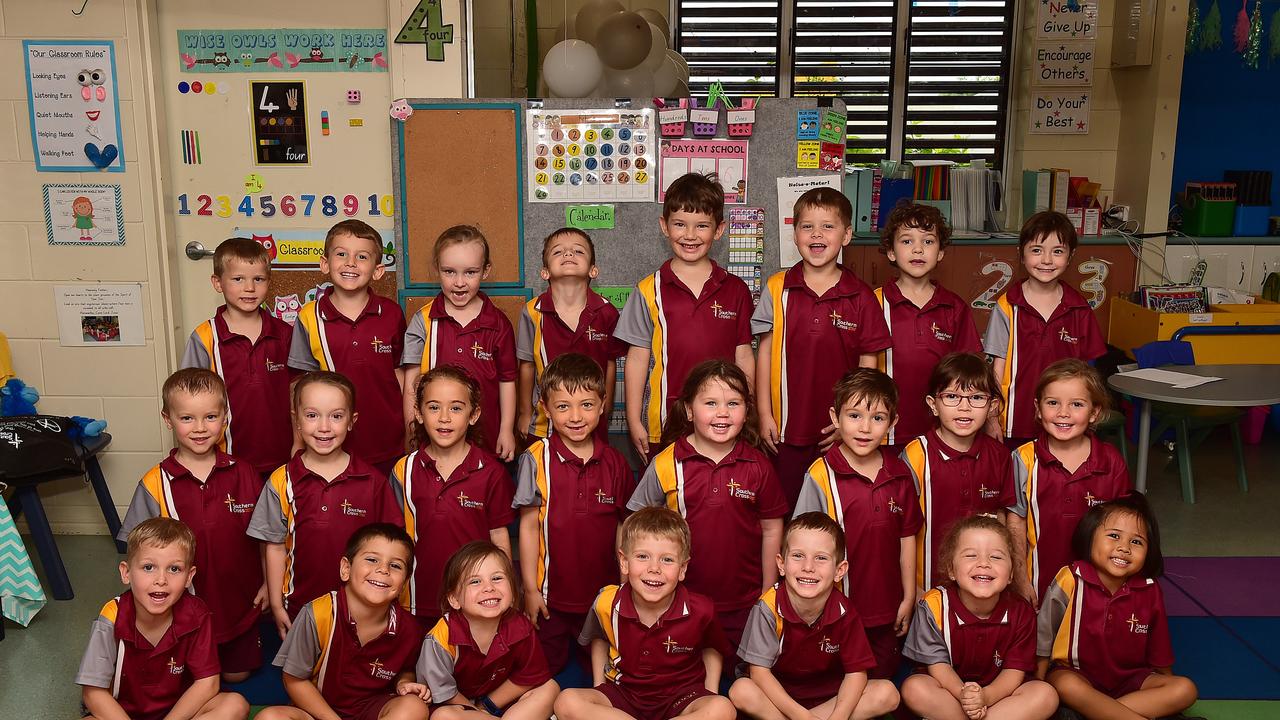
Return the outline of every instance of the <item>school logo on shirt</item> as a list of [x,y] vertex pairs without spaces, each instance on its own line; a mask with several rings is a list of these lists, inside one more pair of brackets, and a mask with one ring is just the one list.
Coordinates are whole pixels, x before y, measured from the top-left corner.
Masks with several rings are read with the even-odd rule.
[[736,482],[736,480],[731,478],[727,486],[730,496],[736,498],[745,500],[751,502],[755,502],[756,498],[756,493]]
[[1058,336],[1061,341],[1070,344],[1079,344],[1079,338],[1071,336],[1065,328],[1059,330]]
[[614,496],[606,494],[603,489],[598,489],[595,494],[595,498],[599,504],[615,505],[615,500]]
[[484,502],[474,500],[461,491],[457,497],[460,507],[467,509],[484,509]]
[[839,313],[833,310],[829,316],[832,322],[833,327],[839,330],[849,331],[853,331],[857,329],[857,323],[845,320],[842,317]]
[[377,658],[370,663],[370,676],[380,680],[391,680],[395,678],[396,674],[393,670],[387,668],[381,663],[380,658]]
[[1128,623],[1130,632],[1134,634],[1149,634],[1149,624],[1141,624],[1135,614],[1131,614],[1131,617],[1126,622]]
[[931,329],[936,339],[941,342],[950,343],[953,339],[953,335],[944,331],[936,322],[931,323]]
[[668,638],[663,643],[667,653],[672,654],[684,654],[693,652],[694,647],[681,645],[668,634]]
[[349,500],[344,498],[344,499],[340,506],[344,515],[355,517],[363,517],[367,516],[367,510],[356,507],[349,502]]
[[1003,659],[998,650],[993,650],[993,665],[998,668],[1002,667],[1003,663]]
[[985,483],[980,485],[979,492],[980,499],[989,499],[997,497],[999,494],[999,490],[995,489],[990,489],[985,486]]
[[267,372],[272,373],[280,371],[286,368],[285,363],[273,362],[271,359],[267,358],[265,362]]
[[474,358],[484,361],[493,361],[494,357],[493,353],[485,350],[477,340],[470,348]]
[[244,514],[251,513],[255,506],[255,502],[243,503],[238,503],[229,492],[223,502],[228,507],[228,511],[233,514]]
[[185,665],[178,664],[175,659],[171,656],[167,666],[171,675],[181,675],[185,670]]
[[610,337],[609,334],[596,331],[590,325],[586,329],[586,337],[589,342],[601,342],[605,341]]
[[819,648],[823,653],[830,654],[838,654],[840,651],[840,645],[836,643],[831,642],[828,637],[824,636],[819,642]]
[[1087,508],[1091,508],[1104,502],[1104,500],[1093,495],[1090,491],[1086,491],[1084,499]]
[[374,336],[371,341],[374,354],[392,354],[393,350],[392,345],[383,341],[376,336]]
[[724,320],[736,320],[738,316],[737,311],[728,310],[726,309],[716,301],[712,303],[711,307],[712,313],[714,318]]
[[888,508],[890,513],[902,514],[903,510],[902,506],[898,504],[894,498],[890,497],[888,501]]

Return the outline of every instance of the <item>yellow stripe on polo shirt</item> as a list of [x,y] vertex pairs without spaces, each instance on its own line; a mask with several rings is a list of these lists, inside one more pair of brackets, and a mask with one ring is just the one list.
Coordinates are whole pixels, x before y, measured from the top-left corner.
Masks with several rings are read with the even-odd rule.
[[1079,668],[1078,655],[1079,648],[1078,641],[1079,626],[1083,609],[1081,605],[1082,589],[1071,567],[1067,566],[1060,569],[1052,584],[1061,588],[1067,598],[1065,612],[1055,632],[1051,655],[1051,661],[1066,663]]
[[[220,345],[215,326],[215,321],[211,319],[200,324],[194,332],[210,359],[210,369],[216,374],[225,379],[220,353]],[[228,453],[232,452],[231,426],[232,422],[232,412],[229,402],[226,409],[222,436],[218,444],[219,448]]]
[[537,585],[544,599],[548,596],[550,555],[549,540],[549,529],[551,494],[551,486],[549,481],[550,463],[550,441],[545,439],[536,442],[526,450],[533,459],[535,467],[534,481],[543,502],[538,506],[538,545],[537,568]]
[[[402,511],[406,533],[417,543],[416,525],[416,506],[412,503],[410,473],[417,450],[397,460],[393,467],[393,475],[399,479],[403,495],[402,502]],[[416,590],[415,573],[411,570],[408,575],[408,580],[404,585],[400,594],[400,603],[414,613],[416,602]]]
[[786,423],[789,414],[787,405],[789,398],[789,391],[787,373],[786,308],[785,272],[778,272],[769,278],[766,287],[767,296],[772,305],[774,323],[772,330],[770,348],[770,379],[771,413],[779,431],[779,441],[786,441]]
[[[814,480],[823,496],[824,504],[823,512],[834,520],[844,529],[843,508],[835,482],[834,473],[824,458],[820,458],[809,467],[807,473]],[[840,584],[842,590],[847,596],[850,592],[850,578],[847,573]]]
[[278,468],[271,475],[269,483],[279,499],[286,528],[284,543],[286,554],[286,561],[282,585],[285,605],[288,605],[289,596],[294,588],[294,577],[293,566],[296,541],[295,512],[292,484],[286,465]]
[[171,496],[166,487],[166,480],[160,467],[156,466],[150,469],[143,477],[141,482],[145,490],[157,503],[159,507],[159,517],[173,517],[169,501]]
[[[540,386],[542,377],[549,361],[544,337],[543,326],[544,315],[537,306],[540,298],[536,297],[527,302],[525,307],[533,326],[534,332],[532,353],[535,372],[535,385]],[[539,437],[549,437],[551,430],[550,418],[540,403],[533,403],[533,410],[534,417],[532,433]],[[523,402],[528,402],[532,399],[526,398]]]
[[777,606],[777,600],[778,588],[776,585],[766,590],[761,599],[771,611],[773,615],[775,635],[781,641],[783,634],[784,624],[782,616]]
[[[892,344],[876,354],[877,368],[891,377],[894,377],[894,352]],[[882,313],[886,327],[891,338],[893,333],[893,324],[891,316],[892,305],[884,299],[883,286],[873,291]],[[881,445],[891,445],[897,443],[896,424],[890,427],[889,431],[882,440]]]
[[336,590],[317,598],[310,603],[316,628],[317,645],[319,652],[312,669],[312,679],[315,683],[318,690],[323,691],[324,680],[330,653],[334,631],[337,625],[337,613]]
[[917,491],[924,521],[916,536],[916,577],[917,587],[928,588],[933,572],[933,558],[929,550],[932,538],[933,522],[932,515],[933,503],[931,483],[931,472],[928,462],[928,444],[927,436],[920,436],[910,442],[904,450],[903,457],[913,472],[919,484]]
[[606,680],[617,683],[622,675],[618,667],[621,657],[619,649],[617,623],[618,614],[615,601],[621,586],[611,585],[602,589],[593,608],[598,622],[604,633],[609,646],[609,662],[605,669]]
[[665,501],[668,508],[679,513],[683,517],[687,517],[684,493],[683,471],[682,464],[675,460],[675,443],[663,449],[655,458],[652,465],[654,469],[661,488],[664,493]]
[[105,603],[100,610],[100,616],[105,618],[114,625],[118,616],[119,606],[119,598],[113,598]]
[[447,652],[456,662],[458,655],[457,645],[451,643],[448,624],[448,618],[447,614],[438,621],[428,633],[428,637],[435,640],[440,647]]
[[1021,464],[1025,471],[1026,479],[1024,486],[1016,488],[1016,492],[1021,493],[1025,499],[1026,515],[1027,549],[1026,565],[1027,576],[1033,587],[1038,587],[1039,567],[1037,548],[1040,514],[1037,497],[1039,468],[1033,442],[1028,442],[1017,448],[1014,454],[1015,461]]
[[1017,379],[1018,358],[1017,327],[1017,309],[1012,306],[1006,293],[999,296],[993,312],[1001,313],[1005,317],[1008,328],[1008,336],[1003,373],[999,380],[1001,389],[1005,402],[1000,403],[1000,420],[1007,437],[1012,434],[1015,398],[1010,390]]
[[305,304],[298,313],[297,321],[302,324],[307,333],[311,354],[318,364],[320,370],[333,371],[332,357],[329,351],[325,337],[324,323],[320,316],[318,301],[312,301]]
[[658,272],[641,279],[637,286],[637,292],[644,298],[653,327],[650,348],[652,366],[647,383],[649,395],[646,411],[646,422],[651,442],[660,442],[662,427],[666,415],[667,379],[666,373],[667,359],[665,339],[666,329]]
[[420,372],[425,373],[433,368],[438,358],[436,345],[437,341],[436,322],[431,316],[431,312],[435,297],[425,303],[419,311],[422,320],[424,336],[424,344],[422,357],[420,363]]
[[922,599],[927,609],[939,629],[944,628],[947,619],[944,609],[944,594],[939,588],[934,588],[925,593]]

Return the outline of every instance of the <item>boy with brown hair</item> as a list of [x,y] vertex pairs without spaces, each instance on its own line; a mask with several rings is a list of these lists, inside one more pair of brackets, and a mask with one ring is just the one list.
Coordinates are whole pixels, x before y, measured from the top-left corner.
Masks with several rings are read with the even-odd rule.
[[226,300],[211,319],[199,324],[191,334],[180,364],[182,368],[205,368],[217,373],[226,385],[227,409],[225,436],[220,443],[223,450],[248,462],[264,477],[289,459],[292,437],[289,424],[289,384],[294,372],[287,367],[293,330],[285,322],[271,315],[262,305],[269,296],[271,275],[269,257],[265,248],[253,239],[230,238],[219,244],[213,255],[212,286]]

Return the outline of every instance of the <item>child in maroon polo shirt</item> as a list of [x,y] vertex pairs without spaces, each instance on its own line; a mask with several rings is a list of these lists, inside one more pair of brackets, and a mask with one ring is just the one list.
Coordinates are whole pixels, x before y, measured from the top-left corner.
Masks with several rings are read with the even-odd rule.
[[1051,583],[1055,571],[1072,560],[1070,540],[1077,524],[1091,506],[1129,494],[1133,488],[1124,459],[1115,447],[1099,439],[1091,428],[1107,409],[1111,398],[1099,373],[1078,359],[1064,359],[1049,366],[1038,381],[1034,395],[1042,428],[1040,437],[1017,448],[1012,454],[1016,499],[1006,518],[1015,540],[1015,586],[1023,596],[1037,603]]
[[195,572],[196,537],[182,521],[158,516],[139,523],[128,536],[126,561],[120,563],[120,576],[130,591],[106,603],[96,619],[75,682],[81,686],[85,717],[154,720],[169,718],[212,720],[242,720],[248,716],[249,706],[239,694],[219,692],[219,666],[211,615],[205,603],[188,591]]
[[1012,448],[1036,436],[1038,431],[1033,390],[1042,372],[1056,360],[1070,357],[1092,362],[1106,352],[1105,342],[1092,308],[1076,290],[1060,281],[1079,242],[1074,227],[1064,214],[1045,210],[1027,219],[1019,233],[1019,253],[1027,278],[1012,285],[998,297],[990,316],[983,343],[984,351],[992,357],[993,370],[1001,385],[1005,403],[988,424],[988,432],[998,439],[1009,439]]
[[1088,718],[1103,717],[1184,718],[1180,713],[1197,701],[1197,688],[1189,678],[1171,674],[1173,656],[1161,586],[1156,582],[1163,570],[1158,524],[1144,496],[1136,493],[1092,507],[1079,523],[1071,540],[1076,560],[1059,571],[1042,602],[1038,619],[1038,650],[1040,673],[1057,691],[1063,704]]
[[215,290],[224,296],[225,302],[210,320],[205,321],[192,332],[181,362],[183,368],[207,368],[218,374],[226,384],[228,411],[222,447],[224,451],[250,463],[263,478],[289,459],[292,436],[289,422],[289,387],[294,371],[287,367],[292,331],[290,325],[268,313],[261,305],[270,293],[270,261],[266,249],[256,241],[244,238],[231,238],[220,243],[213,255],[214,272],[211,281]]
[[404,386],[403,411],[406,419],[414,414],[416,381],[419,375],[444,364],[461,366],[479,383],[483,447],[505,461],[513,460],[516,452],[515,434],[517,369],[514,335],[510,321],[479,288],[491,270],[489,243],[479,229],[468,224],[447,228],[436,240],[433,251],[433,261],[441,283],[441,291],[414,315],[404,335]]
[[958,521],[979,512],[1005,522],[1008,507],[1016,502],[1012,465],[1007,449],[984,432],[989,413],[998,412],[1000,402],[999,387],[985,357],[972,353],[950,353],[937,364],[927,381],[926,406],[936,418],[936,427],[910,442],[903,451],[902,458],[911,470],[925,520],[917,537],[917,592],[920,597],[926,590],[947,581],[946,575],[940,571],[939,547],[948,528]]
[[968,303],[957,295],[938,284],[932,277],[950,242],[951,230],[941,212],[933,206],[905,203],[894,208],[881,232],[880,249],[899,271],[899,277],[874,291],[881,313],[892,337],[892,345],[878,356],[880,367],[894,379],[899,391],[898,422],[890,431],[887,443],[900,447],[929,430],[933,424],[926,402],[927,381],[934,367],[942,357],[952,352],[981,352],[982,348]]
[[727,272],[708,257],[713,245],[724,233],[724,191],[715,177],[691,172],[676,179],[665,192],[660,227],[673,255],[654,273],[642,279],[626,302],[614,334],[618,339],[630,345],[624,370],[626,420],[632,445],[646,462],[658,451],[669,410],[693,365],[712,357],[736,363],[750,379],[755,367],[751,344],[751,316],[755,300],[743,280]]
[[530,620],[519,610],[519,596],[513,567],[508,553],[489,541],[475,541],[463,546],[449,560],[444,569],[441,604],[451,608],[428,633],[416,665],[416,678],[430,689],[434,705],[431,717],[441,720],[470,718],[469,710],[498,717],[510,711],[512,717],[549,718],[559,687],[553,680]]
[[892,379],[879,370],[862,368],[848,372],[834,388],[834,403],[829,415],[841,441],[810,466],[795,509],[796,515],[811,511],[824,512],[844,529],[850,571],[843,588],[863,620],[876,665],[869,674],[872,679],[891,679],[899,667],[901,639],[907,632],[915,602],[916,535],[923,522],[909,467],[886,447],[880,447],[896,417],[897,394]]
[[268,605],[268,591],[262,576],[259,546],[245,531],[264,484],[254,466],[224,453],[216,446],[225,426],[227,396],[223,381],[209,369],[189,368],[171,374],[162,387],[162,418],[174,434],[176,447],[167,458],[147,472],[138,484],[117,539],[124,541],[135,526],[149,518],[161,516],[185,521],[196,535],[195,562],[202,571],[195,581],[195,592],[211,609],[223,680],[240,683],[262,664],[258,620]]
[[[331,279],[332,287],[301,308],[294,326],[288,365],[302,371],[336,371],[348,377],[358,391],[359,403],[354,410],[365,419],[358,431],[350,433],[350,452],[387,474],[394,460],[403,453],[405,428],[401,401],[404,376],[400,367],[405,325],[403,311],[395,301],[374,294],[370,286],[385,275],[380,234],[363,221],[350,219],[335,224],[327,233],[319,269]],[[295,449],[302,447],[295,437]]]
[[627,506],[632,511],[648,506],[664,506],[681,513],[691,528],[693,558],[688,581],[691,590],[712,597],[722,626],[731,643],[739,642],[749,614],[761,594],[776,583],[776,556],[781,546],[783,521],[788,509],[771,463],[757,447],[756,422],[747,376],[736,365],[723,360],[708,360],[692,368],[664,429],[663,441],[666,446],[649,465]]
[[557,674],[569,660],[570,646],[578,634],[599,588],[617,581],[616,539],[626,512],[625,503],[635,489],[634,475],[621,453],[604,442],[596,430],[608,408],[603,389],[612,383],[592,357],[570,352],[549,363],[543,375],[540,402],[553,430],[551,437],[534,442],[520,457],[516,494],[512,505],[520,511],[519,542],[525,614],[534,622],[551,671]]
[[994,518],[974,514],[955,523],[942,541],[940,570],[949,581],[927,592],[919,604],[902,654],[924,666],[903,683],[902,698],[912,712],[928,718],[996,717],[1026,720],[1047,720],[1057,708],[1057,694],[1046,683],[1026,677],[1035,671],[1036,618],[1034,609],[1010,587],[1013,568],[1013,541],[1006,527]]
[[752,717],[831,717],[863,720],[880,716],[897,708],[899,695],[890,680],[868,680],[866,671],[876,665],[859,616],[848,599],[834,587],[847,571],[843,529],[824,513],[810,512],[793,519],[787,528],[782,553],[775,559],[784,582],[765,592],[751,613],[738,654],[749,664],[749,674],[735,681],[728,694],[738,709]]
[[456,365],[439,365],[417,378],[412,430],[417,448],[397,462],[389,479],[400,508],[404,525],[418,548],[404,602],[424,627],[432,627],[441,616],[440,585],[445,563],[454,552],[470,541],[490,540],[511,555],[508,525],[512,519],[512,484],[504,465],[475,441],[479,422],[483,421],[478,381]]
[[618,553],[619,569],[627,585],[608,585],[599,592],[578,641],[591,647],[593,689],[565,689],[555,701],[555,715],[562,720],[665,720],[676,717],[692,720],[733,720],[736,711],[729,700],[716,694],[724,659],[733,653],[717,621],[711,599],[688,590],[682,582],[690,560],[689,527],[679,514],[666,508],[648,507],[635,512],[623,523]]
[[831,389],[849,367],[875,367],[877,353],[890,345],[889,331],[877,308],[870,288],[839,262],[841,250],[852,238],[852,208],[848,199],[837,190],[824,187],[806,191],[794,204],[794,240],[802,261],[770,278],[752,317],[752,331],[761,336],[756,363],[756,385],[762,442],[775,454],[774,462],[789,509],[793,508],[807,467],[837,440],[828,416]]
[[266,707],[256,716],[262,720],[308,720],[337,717],[343,720],[427,720],[431,693],[426,686],[415,681],[414,664],[422,645],[423,631],[412,616],[397,603],[412,562],[415,546],[402,528],[386,523],[370,523],[352,533],[338,563],[341,586],[312,600],[299,613],[273,662],[283,670],[283,685],[293,705]]
[[262,491],[246,532],[249,536],[264,542],[265,572],[271,611],[281,638],[307,601],[340,587],[337,559],[343,553],[343,538],[370,522],[404,523],[390,485],[380,471],[344,449],[344,443],[355,420],[355,388],[345,376],[332,372],[318,371],[306,374],[296,382],[293,391],[293,417],[304,446],[287,464],[275,471]]
[[607,441],[609,428],[608,418],[614,405],[616,359],[626,353],[626,345],[612,335],[620,317],[617,308],[589,288],[591,281],[598,273],[593,242],[588,234],[580,229],[565,227],[552,232],[543,242],[541,277],[550,284],[548,290],[527,302],[522,311],[517,330],[516,353],[519,362],[517,432],[532,440],[551,437],[551,423],[540,397],[545,391],[542,378],[549,364],[565,353],[580,353],[593,359],[605,373],[604,402],[606,422],[598,425],[596,431],[602,441]]

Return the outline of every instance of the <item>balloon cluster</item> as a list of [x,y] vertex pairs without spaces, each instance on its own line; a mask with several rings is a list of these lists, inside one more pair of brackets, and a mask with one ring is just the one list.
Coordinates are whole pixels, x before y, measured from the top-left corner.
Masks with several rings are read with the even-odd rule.
[[555,31],[556,44],[549,49],[542,62],[542,79],[550,96],[568,98],[595,97],[677,97],[688,95],[689,65],[679,53],[669,48],[668,23],[661,13],[651,9],[628,11],[616,0],[588,0],[572,18],[567,18]]

